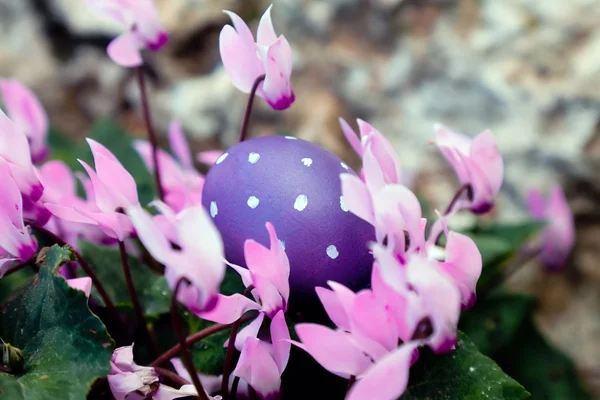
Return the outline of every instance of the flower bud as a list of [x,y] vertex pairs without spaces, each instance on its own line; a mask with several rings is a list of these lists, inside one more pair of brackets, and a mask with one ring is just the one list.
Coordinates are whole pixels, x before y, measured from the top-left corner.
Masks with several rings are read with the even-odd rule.
[[22,372],[24,364],[24,359],[21,350],[18,348],[14,347],[7,343],[2,343],[2,365],[10,368],[13,371],[11,372],[16,374]]

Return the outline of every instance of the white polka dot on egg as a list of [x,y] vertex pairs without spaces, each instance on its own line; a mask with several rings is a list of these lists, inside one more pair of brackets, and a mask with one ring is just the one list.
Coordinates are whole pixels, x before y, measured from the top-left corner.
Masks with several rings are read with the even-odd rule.
[[248,157],[248,161],[252,164],[255,164],[260,158],[260,154],[253,152],[251,152]]
[[343,196],[340,196],[340,207],[344,212],[348,212],[349,210],[346,204]]
[[306,207],[308,203],[308,199],[306,195],[299,195],[296,199],[294,205],[294,209],[298,210],[299,211],[303,211]]
[[221,163],[227,158],[228,154],[229,153],[224,153],[220,156],[219,156],[215,163],[216,165],[217,163],[217,165]]
[[297,140],[297,138],[292,136],[285,136],[286,139],[293,140]]
[[335,245],[331,245],[327,247],[326,252],[329,258],[334,259],[336,259],[339,255],[339,253]]
[[349,169],[348,165],[343,162],[340,163],[343,168],[347,170]]
[[218,213],[218,209],[217,204],[215,201],[212,201],[210,204],[210,214],[212,218],[215,218]]
[[304,165],[308,167],[312,165],[313,161],[311,158],[302,158],[301,160]]
[[254,196],[250,196],[247,201],[248,206],[253,209],[254,209],[258,206],[260,202],[258,198]]

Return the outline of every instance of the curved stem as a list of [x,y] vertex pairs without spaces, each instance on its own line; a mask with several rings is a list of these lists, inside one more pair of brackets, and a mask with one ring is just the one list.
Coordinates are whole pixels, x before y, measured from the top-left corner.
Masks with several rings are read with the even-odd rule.
[[154,175],[157,192],[159,199],[163,201],[164,192],[161,183],[161,176],[158,161],[158,148],[157,139],[152,125],[151,116],[146,89],[145,80],[142,67],[137,67],[136,72],[138,84],[140,91],[142,110],[148,136],[152,149],[152,159],[154,167]]
[[236,376],[233,381],[231,389],[231,400],[236,400],[239,382],[240,381],[240,377],[238,376]]
[[[234,324],[214,324],[186,338],[185,342],[187,346],[189,346],[213,334],[229,328]],[[181,351],[181,344],[177,344],[162,354],[151,363],[150,366],[155,367],[163,364],[167,362]],[[242,323],[255,318],[257,314],[251,314],[241,317]]]
[[95,273],[93,269],[85,260],[78,251],[71,246],[58,236],[45,228],[37,226],[32,226],[32,228],[48,237],[57,244],[61,246],[68,246],[76,257],[79,263],[79,264],[86,274],[92,281],[109,312],[118,317],[119,316],[118,312],[106,290],[98,277]]
[[160,375],[176,385],[179,385],[180,387],[191,383],[186,380],[175,373],[167,369],[159,367],[154,367],[155,371]]
[[468,197],[472,197],[472,188],[471,184],[468,183],[463,185],[459,188],[450,202],[444,214],[444,215],[448,215],[453,209],[456,204],[461,197],[464,192],[466,192]]
[[178,312],[178,303],[177,298],[181,285],[189,281],[184,276],[178,280],[172,295],[170,311],[173,327],[180,344],[182,360],[191,378],[198,395],[201,400],[209,400],[209,399],[201,383],[194,365],[186,343],[186,337],[185,337]]
[[356,380],[356,376],[355,375],[351,375],[349,378],[346,390],[346,394],[348,394],[348,393],[351,389]]
[[158,347],[153,337],[149,332],[148,327],[140,301],[135,288],[127,253],[124,242],[119,241],[119,248],[123,271],[129,294],[131,299],[138,324],[142,329],[151,348],[154,356],[156,356],[159,352]]
[[[238,332],[242,322],[242,318],[240,318],[233,323],[225,358],[222,381],[221,386],[221,390],[220,394],[226,400],[228,396],[228,389],[229,379],[231,374],[233,370],[233,358],[235,350],[235,343]],[[244,290],[243,296],[248,296],[255,287],[251,285]]]
[[260,83],[264,81],[266,75],[262,74],[254,82],[250,92],[243,119],[240,131],[239,142],[246,140],[248,126],[251,113],[256,92]]

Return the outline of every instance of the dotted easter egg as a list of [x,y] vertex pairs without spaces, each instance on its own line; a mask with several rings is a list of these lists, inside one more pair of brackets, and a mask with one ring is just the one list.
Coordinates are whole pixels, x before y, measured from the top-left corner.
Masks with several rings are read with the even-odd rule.
[[207,174],[202,197],[204,207],[208,210],[223,238],[226,258],[232,263],[245,266],[243,248],[244,241],[251,238],[266,246],[270,243],[265,224],[268,220],[272,223],[290,261],[290,276],[291,300],[314,297],[316,286],[325,286],[329,279],[357,290],[368,284],[373,260],[368,248],[368,242],[375,240],[373,227],[349,212],[342,196],[339,175],[344,172],[356,174],[335,155],[309,142],[291,137],[271,136],[254,138],[240,143],[223,153]]

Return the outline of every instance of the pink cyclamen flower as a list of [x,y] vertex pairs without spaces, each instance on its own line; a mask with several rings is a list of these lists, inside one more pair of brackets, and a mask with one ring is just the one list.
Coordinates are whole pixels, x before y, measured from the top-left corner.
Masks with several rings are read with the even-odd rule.
[[8,165],[10,172],[22,195],[32,202],[39,200],[43,193],[43,186],[40,182],[37,176],[31,160],[31,152],[27,138],[18,125],[9,118],[0,109],[0,160]]
[[107,378],[112,393],[116,400],[144,399],[148,396],[154,395],[158,390],[160,384],[158,375],[152,367],[146,367],[137,365],[133,359],[133,345],[118,348],[114,351],[111,361],[111,370]]
[[[72,172],[66,164],[58,160],[51,160],[40,166],[38,170],[38,175],[45,188],[41,202],[47,204],[58,204],[65,207],[69,206],[92,213],[100,212],[95,203],[91,181],[82,174],[77,174],[86,192],[87,200],[77,196],[76,182]],[[53,215],[44,227],[59,236],[72,246],[76,246],[79,239],[100,244],[114,244],[115,240],[106,236],[98,226],[70,221],[66,222]]]
[[119,23],[127,30],[108,44],[107,52],[109,56],[115,63],[127,67],[136,67],[143,64],[141,50],[146,49],[156,52],[168,42],[168,35],[161,24],[158,11],[152,0],[86,0],[87,5],[99,16]]
[[47,155],[49,151],[46,141],[48,130],[48,117],[43,107],[33,92],[28,88],[16,80],[12,79],[0,79],[0,90],[7,113],[14,123],[18,125],[21,130],[28,137],[31,154],[32,162],[37,163],[43,160]]
[[397,154],[391,144],[384,135],[367,122],[357,118],[357,122],[360,133],[360,138],[344,119],[339,118],[340,125],[345,136],[349,143],[358,155],[364,160],[367,149],[370,151],[371,161],[370,167],[376,167],[383,180],[387,184],[402,184],[402,172],[400,162]]
[[55,203],[45,203],[46,207],[56,216],[67,221],[96,225],[108,236],[123,241],[132,231],[132,226],[129,217],[122,212],[139,206],[136,183],[131,175],[111,152],[98,142],[88,138],[87,140],[94,158],[95,172],[86,162],[79,160],[90,177],[95,205],[97,210],[91,210],[86,206],[69,202],[65,204]]
[[236,367],[232,374],[239,377],[255,390],[261,399],[278,400],[281,383],[281,376],[287,365],[290,353],[290,337],[283,310],[279,310],[272,320],[270,326],[270,343],[256,337],[262,321],[262,314],[251,324],[239,333],[239,339],[234,343],[241,353]]
[[267,222],[266,227],[270,237],[270,247],[268,248],[251,239],[246,240],[244,247],[245,258],[248,269],[236,265],[230,264],[241,277],[245,287],[254,286],[252,294],[256,300],[249,299],[241,294],[234,294],[230,296],[218,295],[218,301],[216,306],[212,311],[198,314],[201,318],[220,323],[231,323],[237,320],[248,310],[259,310],[272,319],[280,310],[286,311],[289,297],[289,278],[290,268],[288,258],[277,237],[275,229],[271,223]]
[[547,225],[544,230],[543,235],[543,240],[541,257],[542,261],[547,268],[554,270],[560,269],[566,265],[567,258],[575,243],[575,228],[573,215],[566,199],[565,195],[560,186],[556,185],[551,188],[548,198],[545,199],[541,192],[535,190],[531,190],[528,195],[528,206],[531,216],[537,220],[546,221]]
[[[190,282],[180,287],[178,300],[195,313],[210,310],[215,306],[220,285],[225,275],[224,250],[222,239],[211,218],[202,206],[190,207],[176,214],[163,203],[156,202],[156,206],[162,214],[153,218],[142,207],[132,208],[127,211],[140,239],[152,256],[166,267],[165,276],[170,286],[173,290],[180,278],[185,278]],[[179,249],[174,249],[172,244],[178,245]]]
[[274,110],[282,110],[287,108],[293,103],[295,98],[290,82],[293,61],[291,48],[284,35],[276,36],[271,19],[271,5],[263,15],[259,23],[256,43],[252,33],[244,21],[237,15],[230,11],[225,11],[231,18],[233,26],[227,25],[221,30],[219,42],[221,57],[225,68],[233,84],[242,92],[249,94],[254,83],[261,75],[265,75],[264,81],[259,84],[256,94],[264,99]]
[[[175,158],[159,148],[157,156],[161,174],[161,183],[164,193],[164,200],[167,205],[177,212],[181,211],[186,207],[200,205],[204,179],[197,171],[194,167],[189,146],[179,123],[174,121],[170,123],[169,132],[169,140],[171,149],[175,156]],[[133,145],[150,171],[154,171],[154,165],[151,144],[145,140],[136,140]]]
[[24,224],[22,206],[22,199],[20,191],[12,177],[8,165],[0,160],[0,184],[2,188],[2,194],[0,197],[0,279],[14,262],[19,261],[23,262],[28,260],[36,253],[38,246],[28,227]]
[[91,278],[87,277],[82,277],[80,278],[67,279],[66,281],[67,283],[71,288],[79,290],[84,292],[87,298],[88,297],[89,298],[91,291],[92,286],[92,282]]
[[501,188],[504,172],[503,158],[499,152],[495,137],[489,129],[472,139],[438,124],[435,127],[436,143],[440,151],[453,168],[459,180],[462,185],[470,185],[471,191],[469,201],[460,205],[459,208],[467,208],[477,214],[485,213],[493,207],[495,198]]

